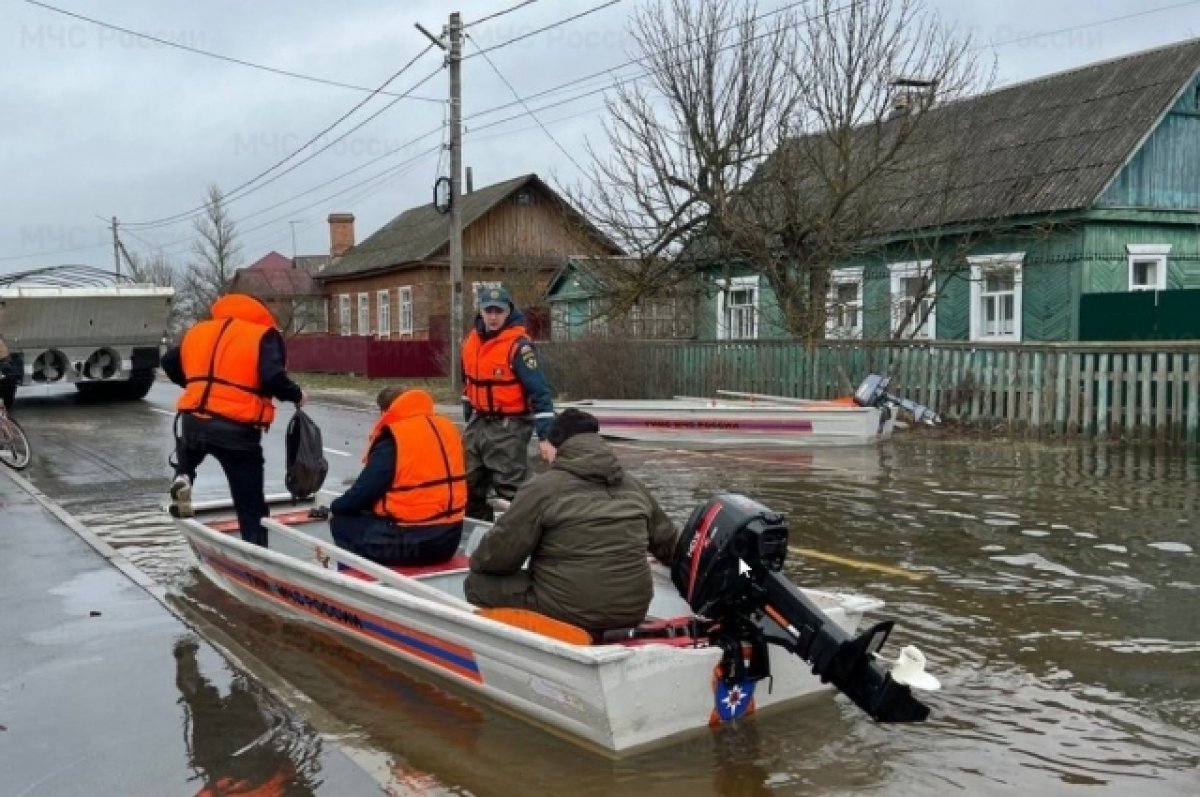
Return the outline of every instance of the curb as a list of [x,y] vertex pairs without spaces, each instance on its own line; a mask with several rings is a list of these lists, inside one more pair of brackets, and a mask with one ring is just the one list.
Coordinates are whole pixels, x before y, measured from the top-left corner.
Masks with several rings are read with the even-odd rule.
[[316,704],[306,695],[257,656],[245,649],[222,629],[204,619],[184,614],[172,601],[182,599],[175,597],[163,586],[149,577],[119,551],[110,545],[20,474],[7,468],[0,468],[12,481],[108,562],[145,591],[173,617],[215,649],[234,667],[258,683],[285,706],[310,723],[321,736],[381,787],[386,786],[377,756],[342,744],[339,740],[347,738],[351,728]]

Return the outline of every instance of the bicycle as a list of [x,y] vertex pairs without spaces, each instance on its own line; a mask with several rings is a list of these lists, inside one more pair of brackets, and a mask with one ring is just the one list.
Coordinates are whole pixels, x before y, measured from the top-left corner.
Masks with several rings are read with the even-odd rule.
[[32,451],[28,438],[16,420],[9,416],[0,402],[0,460],[7,466],[15,470],[21,470],[28,466],[31,459]]

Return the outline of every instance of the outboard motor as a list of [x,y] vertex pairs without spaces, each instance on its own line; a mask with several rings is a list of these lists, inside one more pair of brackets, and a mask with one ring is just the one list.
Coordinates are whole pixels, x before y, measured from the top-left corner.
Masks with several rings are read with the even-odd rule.
[[[787,552],[788,532],[783,516],[744,496],[721,493],[693,512],[678,541],[671,570],[673,583],[695,613],[713,622],[708,629],[710,641],[724,650],[722,673],[728,682],[762,679],[771,676],[767,644],[777,645],[807,661],[823,683],[830,683],[879,722],[917,722],[928,718],[929,708],[914,697],[898,670],[889,671],[876,659],[894,624],[891,620],[881,622],[853,638],[780,573]],[[936,679],[921,671],[926,688],[936,688]],[[750,646],[749,664],[744,655],[744,646]],[[924,659],[913,647],[910,655]]]
[[930,425],[937,425],[941,423],[940,416],[930,408],[913,401],[889,393],[887,389],[892,378],[870,373],[853,393],[854,402],[860,406],[873,407],[898,406],[911,412],[915,422]]

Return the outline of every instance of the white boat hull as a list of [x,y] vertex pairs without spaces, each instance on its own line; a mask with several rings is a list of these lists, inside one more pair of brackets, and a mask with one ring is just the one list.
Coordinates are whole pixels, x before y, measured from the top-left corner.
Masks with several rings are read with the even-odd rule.
[[586,400],[563,405],[583,410],[597,417],[602,435],[609,438],[686,447],[731,447],[740,448],[866,445],[890,437],[894,423],[891,412],[875,407],[862,407],[835,403],[813,402],[794,405],[778,405],[720,400],[674,399],[670,400]]
[[[490,700],[549,729],[608,754],[623,754],[830,690],[809,673],[806,663],[779,652],[772,658],[773,683],[726,688],[714,675],[722,652],[712,647],[678,647],[662,642],[636,645],[574,645],[481,617],[461,596],[462,570],[414,578],[397,576],[386,585],[337,571],[336,560],[356,564],[355,557],[322,540],[266,520],[272,536],[270,550],[246,544],[236,535],[214,530],[195,520],[177,521],[205,576],[244,602],[288,618],[313,624],[376,650],[382,658],[413,665]],[[882,606],[877,600],[809,591],[836,623],[853,632],[864,612]],[[657,592],[650,616],[673,617],[688,613],[664,569],[655,570]]]

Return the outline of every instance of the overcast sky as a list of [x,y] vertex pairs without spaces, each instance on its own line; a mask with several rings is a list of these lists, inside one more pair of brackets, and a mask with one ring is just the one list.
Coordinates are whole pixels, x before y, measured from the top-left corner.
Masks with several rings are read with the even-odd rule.
[[[208,183],[229,191],[276,163],[353,107],[366,92],[269,73],[149,42],[17,0],[0,0],[0,105],[4,119],[0,135],[0,274],[68,262],[111,268],[111,238],[103,217],[144,223],[186,212],[200,206]],[[56,7],[205,51],[353,86],[375,87],[424,48],[428,41],[412,26],[415,21],[438,34],[450,10],[458,9],[467,23],[517,4],[517,0],[464,0],[456,4],[425,0],[341,0],[337,4],[283,0],[120,0],[51,0]],[[433,180],[448,167],[437,148],[448,81],[444,69],[415,92],[425,99],[405,99],[296,170],[230,204],[240,229],[246,265],[273,249],[290,257],[294,233],[300,255],[328,253],[327,214],[352,212],[360,240],[406,208],[429,201]],[[986,58],[995,57],[1001,85],[1200,36],[1200,0],[927,0],[928,5],[975,35]],[[577,170],[529,117],[479,129],[521,111],[519,107],[471,118],[487,108],[512,101],[512,94],[484,58],[464,62],[465,164],[473,167],[476,187],[528,172],[570,184]],[[634,56],[625,27],[639,0],[627,0],[489,54],[497,67],[523,97],[623,63]],[[602,4],[602,0],[541,0],[468,29],[480,47],[491,46]],[[538,115],[565,147],[582,158],[583,141],[601,137],[602,95],[594,94],[543,111]],[[130,249],[148,253],[156,246],[185,259],[192,228],[187,222],[153,227],[127,226],[123,239]],[[440,67],[442,54],[435,50],[424,55],[388,89],[400,92]],[[530,102],[536,108],[600,87],[606,77]],[[348,120],[353,125],[393,99],[379,96]],[[784,6],[789,0],[765,0],[763,10]],[[328,143],[348,126],[345,122],[320,142]]]

